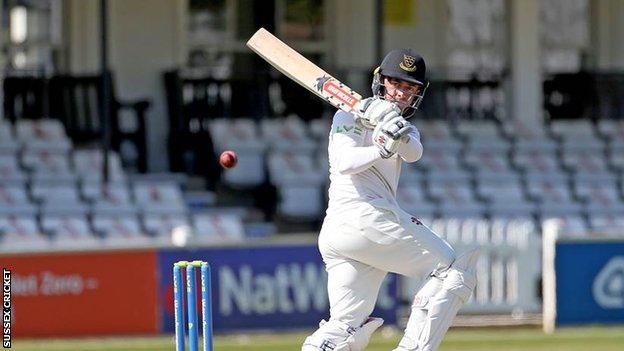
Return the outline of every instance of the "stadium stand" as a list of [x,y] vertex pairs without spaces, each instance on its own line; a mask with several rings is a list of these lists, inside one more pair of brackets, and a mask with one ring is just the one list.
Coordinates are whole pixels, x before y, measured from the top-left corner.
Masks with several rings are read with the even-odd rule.
[[[74,145],[60,121],[48,119],[1,121],[0,128],[0,215],[5,223],[11,215],[25,222],[24,232],[58,240],[88,238],[103,240],[125,238],[171,242],[173,232],[184,239],[217,240],[229,235],[239,241],[252,231],[246,226],[260,224],[253,209],[240,212],[219,210],[231,205],[252,206],[274,202],[274,209],[266,219],[277,222],[310,223],[314,229],[322,217],[326,199],[328,162],[327,145],[331,114],[307,121],[292,113],[284,117],[255,118],[242,116],[228,117],[225,108],[216,104],[215,118],[198,121],[196,127],[206,131],[216,150],[236,149],[239,159],[238,166],[218,174],[217,183],[239,193],[245,201],[228,202],[222,188],[187,188],[188,183],[169,180],[156,180],[127,173],[118,152],[109,153],[109,183],[102,185],[103,154],[101,150]],[[440,218],[479,218],[491,220],[530,219],[537,225],[550,217],[560,217],[574,227],[589,229],[617,224],[624,212],[622,175],[624,168],[624,123],[614,120],[553,120],[543,125],[528,125],[519,120],[474,119],[449,120],[414,118],[413,123],[419,128],[425,149],[423,157],[417,164],[404,164],[398,198],[404,209],[420,218],[434,220]],[[191,104],[198,91],[182,89],[182,97],[189,111],[200,107]],[[455,112],[461,116],[466,107],[463,89],[457,89]],[[492,115],[495,94],[483,94],[483,110]],[[268,186],[276,190],[275,200],[258,190]],[[207,97],[214,95],[210,83],[206,88]]]
[[175,239],[172,234],[183,231],[191,238],[198,236],[226,240],[230,237],[238,240],[244,237],[243,214],[233,212],[225,213],[205,213],[207,206],[214,204],[214,199],[192,209],[187,205],[182,186],[173,176],[165,177],[133,175],[128,177],[117,152],[109,152],[109,181],[105,184],[102,177],[104,165],[102,151],[98,149],[74,147],[60,121],[48,119],[21,120],[15,124],[5,120],[0,123],[3,141],[0,151],[0,235],[2,239],[0,246],[14,249],[40,247],[86,247],[96,245],[171,244]]
[[[82,144],[100,141],[102,134],[102,129],[99,111],[104,75],[55,75],[50,77],[20,76],[3,77],[4,108],[3,110],[6,120],[15,124],[16,138],[21,141],[25,139],[36,140],[35,143],[22,144],[27,149],[36,148],[40,143],[69,151],[68,138],[74,143]],[[146,172],[147,166],[145,116],[150,104],[148,100],[122,101],[116,97],[114,90],[115,85],[111,74],[106,74],[106,81],[111,89],[110,113],[111,117],[111,147],[118,152],[125,166],[139,172]]]

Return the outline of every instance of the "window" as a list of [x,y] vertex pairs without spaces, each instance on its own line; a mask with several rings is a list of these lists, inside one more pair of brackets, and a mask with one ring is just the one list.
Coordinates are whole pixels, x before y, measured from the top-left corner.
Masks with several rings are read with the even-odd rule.
[[51,73],[59,69],[60,61],[63,52],[62,29],[62,0],[0,0],[2,4],[1,9],[2,24],[1,28],[2,42],[2,51],[4,58],[1,66],[9,73],[22,71],[44,73]]
[[[189,67],[207,69],[212,75],[227,77],[231,76],[238,68],[243,69],[246,65],[240,63],[248,61],[243,57],[253,55],[244,44],[248,38],[257,28],[256,22],[259,16],[265,16],[264,20],[275,24],[275,33],[308,57],[324,57],[328,47],[326,40],[325,0],[279,0],[256,2],[249,0],[190,0],[189,5],[187,35],[189,46],[188,59],[187,63]],[[267,13],[259,14],[254,12],[254,6],[260,6],[264,9],[275,9],[274,14],[271,10]]]

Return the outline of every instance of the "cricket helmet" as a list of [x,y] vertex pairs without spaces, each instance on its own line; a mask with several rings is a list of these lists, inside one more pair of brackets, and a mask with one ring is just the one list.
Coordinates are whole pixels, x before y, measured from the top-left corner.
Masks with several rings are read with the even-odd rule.
[[426,65],[423,57],[411,48],[404,48],[390,51],[383,60],[380,66],[375,69],[372,85],[372,93],[384,99],[385,91],[384,81],[386,77],[398,79],[413,84],[420,86],[420,92],[410,100],[408,105],[402,109],[402,115],[407,118],[411,117],[421,104],[429,83],[426,79]]

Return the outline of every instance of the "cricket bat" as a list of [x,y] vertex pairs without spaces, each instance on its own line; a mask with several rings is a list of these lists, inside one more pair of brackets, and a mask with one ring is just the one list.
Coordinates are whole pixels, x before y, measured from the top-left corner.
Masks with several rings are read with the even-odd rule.
[[332,105],[347,112],[355,113],[354,109],[362,97],[356,92],[333,77],[280,40],[264,28],[260,28],[247,42],[247,46],[278,70],[296,82]]

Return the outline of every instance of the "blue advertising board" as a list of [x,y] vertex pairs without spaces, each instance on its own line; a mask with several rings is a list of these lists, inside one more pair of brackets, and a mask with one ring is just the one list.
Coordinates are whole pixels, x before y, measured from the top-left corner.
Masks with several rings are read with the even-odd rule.
[[[162,320],[162,331],[173,332],[174,321],[173,310],[172,268],[174,262],[181,260],[204,260],[210,263],[212,270],[212,286],[213,322],[215,331],[235,331],[239,330],[315,328],[320,320],[329,318],[329,309],[326,288],[327,275],[316,245],[298,245],[269,247],[215,248],[195,250],[165,250],[160,252],[158,258],[159,282],[160,296],[164,297],[161,302],[164,313]],[[396,315],[398,304],[397,278],[390,274],[382,286],[373,316],[383,317],[387,324],[396,323]]]
[[564,241],[556,244],[555,268],[556,276],[556,307],[557,311],[556,320],[557,325],[568,325],[592,323],[611,324],[624,324],[624,241],[603,241],[599,242],[575,241]]

